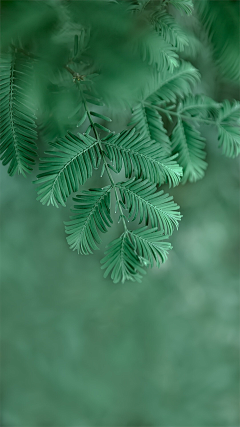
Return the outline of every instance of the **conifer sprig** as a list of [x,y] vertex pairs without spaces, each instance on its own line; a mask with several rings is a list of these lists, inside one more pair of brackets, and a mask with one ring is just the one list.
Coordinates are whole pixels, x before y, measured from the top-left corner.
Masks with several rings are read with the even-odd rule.
[[[35,105],[50,112],[47,117],[40,113],[38,118],[40,130],[49,125],[53,128],[50,148],[40,160],[40,171],[36,181],[38,194],[37,198],[43,205],[66,206],[68,198],[73,194],[73,215],[64,223],[69,247],[83,255],[91,254],[100,247],[102,233],[106,233],[113,222],[113,205],[122,229],[122,234],[109,244],[102,262],[105,277],[110,275],[114,283],[127,280],[140,281],[148,267],[160,266],[166,261],[171,245],[168,240],[174,230],[178,228],[181,217],[178,206],[170,195],[158,188],[165,184],[173,188],[180,183],[193,182],[203,178],[207,165],[205,146],[205,138],[201,135],[203,125],[215,126],[221,150],[227,157],[236,157],[240,152],[240,102],[226,100],[221,103],[216,102],[205,94],[200,93],[201,74],[190,62],[182,58],[197,52],[201,43],[191,31],[182,27],[176,19],[178,12],[189,17],[193,10],[193,0],[164,0],[157,2],[150,0],[130,0],[126,2],[103,2],[96,6],[99,13],[95,16],[88,2],[70,2],[67,6],[61,2],[61,13],[57,13],[53,34],[45,36],[51,48],[46,45],[45,39],[39,43],[35,34],[31,43],[27,44],[19,37],[15,44],[8,42],[1,60],[1,84],[0,107],[1,111],[0,144],[0,154],[4,165],[9,165],[8,174],[13,175],[17,172],[25,175],[31,171],[35,163],[37,134],[36,130]],[[106,111],[114,106],[113,100],[133,112],[127,129],[116,133],[112,131],[114,124]],[[225,41],[214,52],[223,75],[232,76],[236,82],[238,72],[234,55],[228,54]],[[95,173],[106,180],[104,187],[85,190],[80,189]],[[213,35],[215,19],[223,12],[214,12],[209,19],[207,29],[217,47],[219,37]],[[56,93],[61,101],[63,93],[69,103],[59,106],[48,107],[46,100]],[[210,10],[208,0],[198,10]],[[75,19],[77,10],[78,14],[79,23]],[[38,100],[38,91],[43,92]],[[33,93],[37,99],[33,103]],[[71,123],[64,118],[73,119]]]

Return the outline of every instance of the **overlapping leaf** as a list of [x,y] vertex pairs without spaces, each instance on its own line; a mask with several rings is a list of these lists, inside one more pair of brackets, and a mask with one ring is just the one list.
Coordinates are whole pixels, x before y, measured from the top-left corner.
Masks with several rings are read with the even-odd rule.
[[221,110],[220,108],[218,119],[217,121],[219,145],[221,147],[224,154],[229,157],[236,157],[240,152],[240,103],[236,101],[232,104],[227,100],[225,100],[222,105]]
[[38,200],[47,205],[51,204],[56,207],[60,204],[64,206],[69,195],[74,192],[78,191],[80,185],[84,184],[87,179],[92,175],[93,169],[98,167],[101,160],[101,156],[99,148],[98,141],[88,135],[79,134],[77,136],[69,132],[66,136],[51,144],[54,149],[45,153],[49,156],[43,158],[40,164],[40,170],[44,170],[38,177],[36,183],[40,186],[38,190]]
[[158,100],[163,100],[169,102],[176,102],[177,97],[182,98],[191,93],[193,88],[197,83],[200,79],[200,75],[199,71],[188,62],[182,61],[178,67],[173,70],[173,72],[169,72],[168,70],[163,70],[159,76],[157,76],[158,84],[155,83],[158,87],[157,91],[147,99],[150,101],[156,102]]
[[170,5],[171,4],[178,10],[182,13],[186,13],[187,15],[191,15],[193,11],[193,1],[191,0],[169,0]]
[[161,231],[159,231],[155,228],[150,229],[146,226],[135,230],[131,232],[131,236],[135,247],[136,252],[140,258],[146,261],[152,268],[156,262],[156,264],[158,267],[167,260],[168,253],[172,248],[171,243],[163,241],[167,239],[170,236],[163,235]]
[[145,61],[150,65],[156,66],[157,70],[168,70],[171,72],[179,65],[178,56],[174,48],[171,44],[166,42],[160,35],[155,32],[150,32],[149,34],[145,34],[143,38],[140,39],[136,45],[136,50],[140,55],[144,62]]
[[167,180],[170,186],[175,186],[179,184],[182,174],[182,169],[175,160],[176,156],[166,157],[164,152],[155,141],[150,140],[143,131],[141,134],[136,133],[135,129],[128,131],[124,131],[119,134],[110,136],[102,140],[105,147],[105,151],[108,158],[112,161],[117,172],[121,171],[123,165],[124,165],[126,178],[130,178],[133,174],[137,178],[143,177],[154,183],[161,184]]
[[198,95],[190,95],[183,100],[183,101],[179,103],[177,110],[179,114],[188,115],[194,117],[198,117],[208,119],[213,119],[217,117],[220,104],[217,103],[209,97],[205,95],[201,94],[202,95],[196,94]]
[[92,251],[98,249],[97,244],[101,244],[101,240],[99,236],[99,232],[105,233],[112,222],[110,214],[110,192],[112,187],[110,185],[100,189],[93,189],[82,192],[82,194],[76,196],[73,200],[78,203],[75,205],[73,210],[75,214],[69,221],[65,223],[65,230],[68,235],[67,240],[69,245],[72,250],[76,250],[80,253],[86,255],[92,253]]
[[179,206],[174,202],[172,197],[162,191],[156,192],[156,185],[150,183],[146,180],[135,180],[133,179],[126,182],[117,183],[117,187],[119,188],[122,200],[126,208],[129,212],[129,217],[133,222],[137,217],[139,224],[144,221],[147,224],[151,224],[153,228],[159,226],[161,230],[163,230],[165,234],[172,234],[174,227],[178,228],[178,224],[181,218],[181,216],[178,210]]
[[173,152],[179,153],[178,162],[183,168],[183,175],[182,184],[189,180],[190,182],[194,182],[202,178],[203,178],[207,164],[204,160],[206,156],[204,138],[200,134],[198,130],[179,118],[177,125],[175,127],[171,136],[173,147]]
[[145,272],[141,258],[136,254],[135,249],[130,237],[130,233],[126,230],[121,236],[113,241],[107,246],[107,251],[105,252],[105,256],[100,262],[104,265],[100,268],[105,269],[104,277],[107,277],[111,272],[111,277],[114,283],[117,283],[121,281],[124,283],[127,280],[140,282]]
[[146,107],[143,103],[139,103],[133,110],[132,115],[132,119],[129,125],[135,125],[136,129],[142,134],[146,135],[151,139],[156,141],[166,154],[166,155],[171,153],[170,141],[165,128],[163,124],[162,118],[153,105],[150,109],[150,107]]
[[29,59],[20,54],[14,53],[12,54],[3,54],[1,57],[1,80],[0,111],[1,115],[0,134],[1,143],[0,144],[0,152],[3,165],[9,164],[8,173],[12,176],[17,172],[25,176],[26,174],[31,172],[36,159],[36,144],[37,136],[33,103],[31,99],[31,81],[32,67]]
[[177,23],[175,19],[170,15],[164,11],[157,11],[151,16],[151,20],[156,30],[164,39],[168,43],[174,46],[178,51],[183,51],[186,46],[188,46],[188,39],[186,33],[182,29]]

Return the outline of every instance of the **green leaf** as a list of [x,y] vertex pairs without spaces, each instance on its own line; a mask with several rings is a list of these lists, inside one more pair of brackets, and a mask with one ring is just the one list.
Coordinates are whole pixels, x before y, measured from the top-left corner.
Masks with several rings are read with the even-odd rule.
[[193,87],[197,84],[200,79],[200,75],[199,71],[195,68],[188,62],[182,61],[179,66],[172,71],[174,72],[165,71],[161,72],[158,77],[158,90],[152,95],[148,99],[149,102],[156,102],[162,100],[169,102],[176,102],[177,97],[182,98],[192,92]]
[[183,168],[183,176],[182,183],[186,183],[186,181],[194,182],[200,179],[204,176],[207,164],[204,160],[206,156],[204,138],[200,134],[198,130],[179,118],[177,125],[175,127],[171,136],[173,147],[173,153],[179,153],[178,162]]
[[171,153],[171,149],[170,142],[166,129],[164,127],[161,115],[157,111],[153,106],[150,108],[145,106],[142,102],[134,108],[132,112],[132,120],[129,125],[135,125],[136,129],[142,134],[146,135],[149,139],[154,140],[158,143],[160,148],[168,155]]
[[227,99],[222,104],[222,106],[219,112],[217,123],[218,131],[218,135],[219,145],[222,149],[223,154],[229,157],[235,157],[239,155],[240,151],[240,102],[235,101],[232,105]]
[[112,132],[109,130],[109,129],[98,123],[94,123],[95,126],[99,128],[99,129],[104,131],[108,133]]
[[123,182],[116,184],[120,191],[121,197],[126,208],[129,212],[129,218],[133,221],[138,218],[138,223],[140,224],[144,221],[147,225],[151,224],[153,228],[159,226],[162,231],[166,234],[172,234],[174,227],[178,228],[178,224],[181,218],[179,211],[178,213],[179,206],[174,202],[172,197],[162,191],[156,192],[156,185],[150,183],[146,180],[135,180],[133,179],[126,182]]
[[190,95],[181,102],[179,104],[177,110],[179,114],[188,115],[194,117],[198,117],[208,119],[213,119],[217,117],[220,104],[217,103],[209,97],[205,95],[201,95],[197,94],[198,95]]
[[169,182],[169,186],[175,186],[179,184],[182,174],[182,169],[175,160],[176,156],[168,157],[165,154],[164,150],[162,150],[158,143],[149,139],[143,132],[141,134],[136,133],[135,129],[128,131],[124,131],[119,134],[110,136],[102,140],[107,157],[112,161],[117,171],[120,172],[124,164],[126,178],[129,178],[133,175],[138,178],[142,177],[149,180],[154,183],[161,184],[167,181]]
[[86,110],[82,117],[80,121],[78,122],[77,127],[80,127],[85,121],[87,117],[87,112]]
[[[206,43],[209,48],[217,67],[218,78],[221,77],[228,81],[231,81],[239,85],[240,76],[239,57],[240,46],[239,29],[240,14],[239,1],[221,1],[223,0],[206,1],[200,0],[202,1],[196,1],[196,9],[202,25],[201,32],[201,36],[205,35]],[[206,35],[203,33],[205,29]]]
[[191,0],[169,0],[169,3],[175,7],[178,10],[182,13],[186,13],[187,15],[191,15],[193,11],[193,1]]
[[172,45],[179,51],[183,51],[186,46],[188,46],[188,38],[186,34],[182,29],[177,23],[175,19],[170,15],[164,11],[157,11],[150,17],[156,31],[161,35],[166,42]]
[[178,56],[173,46],[165,41],[160,35],[155,32],[151,32],[148,34],[144,34],[144,37],[140,39],[136,45],[135,50],[140,53],[141,58],[149,64],[155,66],[158,71],[170,70],[171,72],[179,65]]
[[135,230],[131,232],[131,236],[137,253],[140,257],[147,261],[152,268],[155,262],[158,267],[167,260],[168,253],[172,248],[171,243],[162,241],[170,237],[167,235],[163,235],[161,231],[159,231],[155,228],[150,229],[146,226],[139,229]]
[[113,122],[111,121],[113,120],[108,117],[104,115],[91,111],[90,112],[91,115],[102,119],[109,122]]
[[99,232],[105,233],[112,222],[110,214],[110,206],[111,202],[110,197],[110,193],[112,186],[109,185],[101,189],[92,189],[85,191],[73,198],[73,200],[77,202],[73,210],[75,215],[70,217],[71,221],[65,222],[65,230],[68,235],[67,240],[69,245],[72,250],[76,250],[80,253],[86,255],[92,253],[93,250],[97,250],[98,248],[97,244],[101,244],[101,240],[99,236]]
[[0,110],[1,119],[0,130],[0,154],[3,165],[9,164],[8,173],[12,176],[17,172],[25,176],[32,171],[36,156],[36,144],[37,136],[34,111],[34,107],[31,99],[32,93],[32,89],[31,85],[32,79],[32,67],[29,59],[20,54],[12,53],[14,54],[1,54],[1,87]]
[[78,134],[77,136],[69,132],[66,136],[49,144],[55,149],[45,152],[48,156],[43,158],[39,166],[44,172],[38,175],[36,182],[39,186],[37,200],[40,200],[42,204],[52,205],[58,207],[59,203],[64,206],[67,199],[72,192],[78,191],[80,185],[84,184],[92,175],[93,168],[98,168],[101,160],[101,156],[98,143],[95,139],[90,136]]
[[104,277],[106,278],[111,272],[111,277],[114,283],[122,282],[123,283],[127,280],[141,282],[142,277],[145,273],[145,270],[143,268],[143,263],[139,256],[136,254],[134,246],[130,238],[130,233],[126,230],[121,236],[110,243],[107,247],[106,256],[100,262],[104,265],[100,268],[105,269]]

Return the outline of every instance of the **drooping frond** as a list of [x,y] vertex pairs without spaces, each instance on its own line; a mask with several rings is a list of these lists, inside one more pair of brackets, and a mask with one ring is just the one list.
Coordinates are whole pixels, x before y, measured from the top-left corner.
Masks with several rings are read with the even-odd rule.
[[197,83],[200,79],[199,71],[195,68],[188,62],[182,61],[178,67],[171,73],[167,71],[162,72],[159,78],[158,90],[149,99],[150,101],[153,96],[153,99],[158,98],[165,101],[175,102],[177,97],[182,98],[192,92],[192,89]]
[[188,115],[194,117],[199,117],[207,119],[210,118],[216,118],[217,116],[220,104],[217,103],[209,97],[205,95],[200,95],[196,94],[198,95],[190,95],[183,100],[183,101],[179,103],[178,108],[177,110],[179,114]]
[[1,78],[0,113],[1,117],[0,138],[0,154],[3,165],[9,164],[8,173],[12,176],[17,172],[25,176],[32,171],[33,165],[35,164],[36,150],[36,142],[37,138],[34,109],[31,97],[31,81],[32,67],[29,59],[20,54],[12,53],[14,54],[3,54],[1,57],[1,66],[0,64]]
[[240,78],[239,55],[240,48],[239,27],[240,13],[239,2],[227,1],[196,1],[196,9],[203,27],[201,30],[201,35],[205,29],[208,47],[211,47],[212,55],[219,72],[224,79],[231,80],[238,84]]
[[66,136],[50,144],[54,149],[45,153],[49,156],[43,158],[40,164],[40,168],[43,172],[38,175],[36,183],[40,185],[38,192],[38,199],[44,204],[51,205],[58,207],[59,204],[64,206],[69,195],[73,192],[78,191],[80,185],[84,184],[88,178],[92,175],[93,168],[98,168],[101,160],[101,156],[99,148],[98,141],[88,135],[79,134],[77,136],[69,132]]
[[114,283],[122,282],[123,283],[127,280],[140,282],[145,272],[143,268],[143,263],[139,256],[136,254],[134,246],[130,238],[130,233],[126,230],[121,236],[113,241],[107,246],[107,251],[105,252],[105,256],[100,262],[104,265],[100,268],[105,269],[104,277],[107,277],[111,272],[111,277]]
[[144,221],[147,224],[151,224],[153,228],[159,226],[166,234],[172,234],[174,227],[178,228],[178,223],[181,218],[181,216],[178,210],[179,206],[174,202],[172,197],[162,191],[156,192],[156,185],[150,183],[146,180],[133,180],[116,184],[120,191],[122,200],[129,212],[129,218],[133,221],[139,216],[139,224]]
[[170,141],[163,123],[162,118],[153,105],[150,109],[150,107],[146,107],[143,103],[139,103],[132,111],[132,119],[129,125],[135,125],[136,129],[142,134],[144,134],[149,137],[149,139],[155,140],[159,145],[159,146],[168,156],[171,152]]
[[194,182],[202,178],[203,178],[207,164],[204,160],[206,156],[204,138],[200,134],[198,130],[179,118],[177,125],[175,127],[171,136],[173,147],[173,152],[179,153],[178,162],[183,168],[183,175],[182,184],[189,180],[190,182]]
[[87,191],[83,191],[81,195],[77,195],[73,200],[78,203],[74,207],[73,211],[75,215],[70,217],[70,221],[65,222],[65,230],[68,235],[67,240],[69,245],[72,250],[76,250],[80,253],[86,255],[92,253],[93,250],[97,250],[98,248],[97,244],[101,244],[101,240],[99,236],[99,232],[105,233],[112,222],[110,214],[110,198],[111,184],[101,189],[92,189]]
[[155,228],[150,229],[146,226],[135,230],[131,232],[131,236],[134,243],[135,248],[138,255],[149,263],[150,267],[153,267],[155,262],[158,267],[167,260],[168,252],[173,248],[169,242],[164,242],[169,236],[163,235],[161,231],[159,231]]
[[226,156],[231,157],[236,157],[240,152],[240,102],[235,101],[232,105],[227,99],[222,104],[222,106],[219,112],[217,123],[218,131],[218,135],[219,145],[222,149],[222,151]]
[[186,34],[180,26],[178,25],[173,17],[164,11],[157,11],[151,16],[151,20],[153,24],[155,29],[163,38],[166,42],[172,45],[179,51],[183,51],[186,46],[188,46],[188,39]]
[[193,1],[191,0],[169,0],[168,2],[173,5],[176,9],[183,13],[186,13],[187,15],[191,15],[193,11]]
[[167,180],[170,187],[178,185],[182,175],[182,169],[175,160],[175,156],[170,157],[166,157],[164,150],[162,150],[158,143],[149,139],[150,138],[143,133],[140,134],[135,132],[135,128],[129,131],[124,131],[119,134],[110,136],[102,140],[105,147],[105,151],[108,158],[112,161],[117,172],[121,171],[123,165],[124,165],[126,178],[130,178],[133,174],[137,178],[143,177],[145,179],[157,184],[163,184]]
[[185,46],[184,49],[183,55],[185,60],[189,60],[192,61],[199,56],[200,53],[203,48],[203,44],[199,37],[195,34],[192,32],[188,30],[189,31],[186,31],[188,41],[188,45]]
[[129,5],[127,9],[133,13],[138,13],[142,12],[144,8],[148,5],[149,1],[150,0],[136,0],[138,1],[134,1],[134,3]]
[[171,72],[179,65],[178,56],[173,46],[165,41],[162,37],[155,32],[151,32],[140,40],[136,45],[136,50],[140,55],[143,61],[145,61],[150,65],[156,66],[157,70],[168,70]]

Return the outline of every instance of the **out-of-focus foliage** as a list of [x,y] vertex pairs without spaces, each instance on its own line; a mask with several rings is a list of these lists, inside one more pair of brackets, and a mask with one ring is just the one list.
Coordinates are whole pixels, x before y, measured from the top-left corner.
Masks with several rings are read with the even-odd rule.
[[212,1],[206,0],[201,0],[201,1],[195,3],[198,11],[201,24],[206,33],[203,35],[207,38],[206,42],[212,51],[213,56],[219,73],[224,78],[239,84],[240,80],[240,64],[239,57],[240,45],[239,28],[240,14],[239,1],[224,1],[216,0]]

